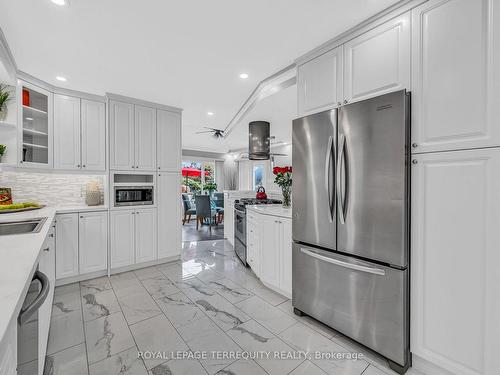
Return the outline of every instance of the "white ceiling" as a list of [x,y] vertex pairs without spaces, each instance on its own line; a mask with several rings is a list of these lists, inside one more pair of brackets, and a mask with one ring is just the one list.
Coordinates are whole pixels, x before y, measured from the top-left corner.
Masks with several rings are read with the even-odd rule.
[[[121,0],[70,0],[70,7],[60,7],[47,0],[0,0],[0,23],[20,70],[53,84],[61,86],[54,76],[61,75],[68,78],[63,87],[98,94],[111,92],[184,108],[183,148],[223,152],[239,147],[241,140],[231,136],[221,142],[206,136],[193,136],[203,125],[220,128],[225,127],[257,84],[262,80],[293,62],[295,58],[389,6],[398,0],[211,0],[153,0],[143,1]],[[245,82],[238,77],[243,71],[251,76]],[[207,117],[207,111],[215,111],[215,116]]]

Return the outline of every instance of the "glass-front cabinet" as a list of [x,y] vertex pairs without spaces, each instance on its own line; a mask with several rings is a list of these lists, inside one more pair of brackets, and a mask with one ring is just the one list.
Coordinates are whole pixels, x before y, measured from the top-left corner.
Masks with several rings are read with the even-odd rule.
[[32,167],[52,167],[52,155],[53,151],[52,147],[53,113],[53,94],[50,92],[41,88],[19,80],[19,87],[20,91],[18,97],[20,101],[19,106],[20,109],[19,114],[20,131],[19,140],[19,157],[20,165]]

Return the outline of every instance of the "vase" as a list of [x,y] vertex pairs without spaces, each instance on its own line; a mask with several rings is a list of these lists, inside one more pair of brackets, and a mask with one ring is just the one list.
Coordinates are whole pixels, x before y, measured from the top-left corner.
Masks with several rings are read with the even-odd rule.
[[282,187],[282,190],[283,200],[282,204],[284,208],[289,208],[291,205],[291,187],[289,186],[285,187]]

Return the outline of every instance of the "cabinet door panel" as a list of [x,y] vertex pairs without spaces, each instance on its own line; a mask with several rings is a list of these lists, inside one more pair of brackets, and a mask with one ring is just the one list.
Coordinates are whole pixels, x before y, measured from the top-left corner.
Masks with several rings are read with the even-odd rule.
[[500,348],[497,338],[500,333],[498,322],[500,311],[498,296],[500,292],[500,277],[498,271],[500,256],[498,249],[500,220],[500,149],[489,149],[423,154],[413,157],[417,163],[412,166],[412,352],[417,355],[455,374],[489,374],[500,373],[500,364],[497,359]]
[[412,141],[417,145],[413,152],[424,152],[475,148],[500,145],[500,128],[497,121],[500,116],[500,70],[497,66],[500,62],[500,46],[496,37],[500,34],[500,0],[479,0],[475,1],[461,0],[432,0],[414,9],[412,15],[413,22],[412,53],[413,58],[412,97]]
[[288,297],[292,297],[292,220],[290,219],[280,218],[281,224],[281,235],[280,258],[280,263],[281,267],[280,274],[280,289],[284,291]]
[[342,101],[343,91],[343,57],[343,47],[340,46],[298,67],[297,87],[298,93],[298,115],[302,116],[320,111],[327,108],[337,107],[337,103]]
[[79,268],[80,274],[90,273],[107,269],[107,249],[108,235],[107,231],[108,219],[107,221],[108,216],[107,212],[90,212],[86,213],[81,213],[79,219]]
[[151,261],[157,259],[157,239],[156,235],[157,233],[156,229],[157,223],[156,217],[157,213],[156,209],[143,209],[141,210],[137,210],[135,214],[136,248],[136,255],[135,259],[136,263]]
[[106,140],[105,117],[105,104],[103,103],[82,99],[81,104],[81,117],[82,121],[81,126],[82,163],[82,169],[87,170],[104,171],[106,168]]
[[147,170],[152,170],[156,169],[156,110],[152,108],[135,105],[135,163],[136,169]]
[[80,130],[80,99],[75,97],[54,94],[54,167],[57,169],[80,169],[81,165]]
[[181,189],[180,185],[181,173],[168,173],[164,172],[159,175],[157,180],[158,192],[158,258],[163,258],[175,256],[179,256],[181,249],[181,204],[180,195]]
[[410,87],[410,60],[411,18],[409,12],[347,42],[344,46],[345,69],[344,84],[344,97],[349,102],[357,101]]
[[181,162],[181,114],[162,110],[157,110],[157,162],[158,170],[176,172],[180,170]]
[[110,141],[110,168],[116,170],[129,170],[135,167],[134,142],[134,105],[111,100],[109,105],[110,115],[109,123]]
[[280,266],[279,262],[280,254],[279,248],[280,244],[280,226],[278,220],[271,216],[266,216],[262,215],[261,230],[261,251],[260,274],[261,280],[276,287],[279,287],[279,276]]
[[113,269],[134,264],[135,260],[135,226],[134,222],[135,214],[135,210],[122,210],[118,211],[111,211],[110,214],[110,237],[111,256],[110,260],[112,269]]
[[73,213],[71,214],[61,214],[56,216],[56,278],[59,279],[78,275],[78,213]]

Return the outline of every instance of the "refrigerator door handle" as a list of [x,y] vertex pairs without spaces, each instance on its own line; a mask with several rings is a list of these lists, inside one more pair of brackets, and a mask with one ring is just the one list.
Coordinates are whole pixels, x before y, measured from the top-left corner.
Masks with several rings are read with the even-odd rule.
[[342,167],[344,155],[345,141],[345,135],[341,133],[340,138],[340,143],[338,149],[338,153],[336,173],[336,185],[338,205],[338,209],[340,221],[341,224],[345,224],[344,208],[343,201],[341,185],[342,183]]
[[329,222],[333,224],[332,203],[332,193],[330,185],[330,173],[332,153],[333,142],[333,138],[334,137],[330,136],[328,142],[325,164],[325,188],[327,193],[328,199],[328,205],[329,207],[328,212]]
[[385,270],[362,265],[360,264],[346,262],[334,258],[328,257],[306,249],[301,247],[300,251],[304,254],[320,260],[346,268],[376,275],[385,276]]

